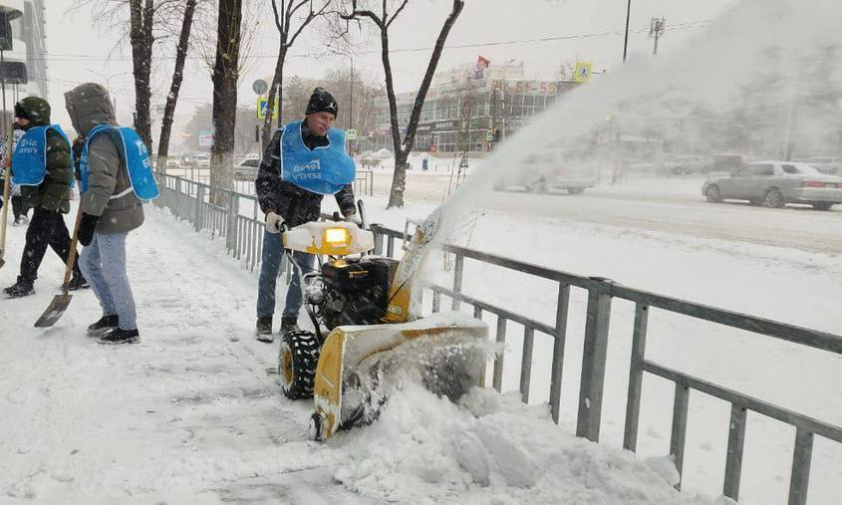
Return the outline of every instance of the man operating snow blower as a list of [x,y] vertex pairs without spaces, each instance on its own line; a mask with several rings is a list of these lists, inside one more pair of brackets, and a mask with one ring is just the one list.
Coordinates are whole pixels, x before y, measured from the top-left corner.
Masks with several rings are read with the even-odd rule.
[[[293,227],[320,219],[322,198],[326,195],[334,195],[341,211],[347,220],[357,222],[352,183],[355,177],[354,161],[346,155],[344,132],[331,127],[338,114],[338,103],[328,91],[317,87],[309,100],[304,119],[291,122],[275,133],[266,150],[255,183],[259,205],[266,216],[261,269],[258,292],[256,334],[258,340],[270,343],[274,340],[272,330],[275,301],[276,282],[284,252],[282,236],[284,227]],[[313,268],[314,256],[297,250],[292,256],[296,270],[288,289],[281,323],[280,334],[298,330],[297,322],[303,299],[300,281],[301,268],[306,272]]]

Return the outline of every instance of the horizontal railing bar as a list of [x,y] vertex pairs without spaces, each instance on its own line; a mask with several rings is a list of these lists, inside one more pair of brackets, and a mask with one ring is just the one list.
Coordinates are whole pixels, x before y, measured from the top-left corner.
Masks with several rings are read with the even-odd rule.
[[842,429],[836,427],[808,416],[797,413],[785,408],[776,406],[766,402],[688,375],[644,360],[641,365],[644,371],[686,386],[709,395],[756,412],[793,426],[804,429],[831,440],[842,443]]
[[[599,278],[585,277],[540,266],[452,245],[443,245],[442,249],[460,256],[547,279],[561,282],[585,289],[595,288],[605,290],[615,297],[707,321],[768,336],[822,350],[842,355],[842,337],[833,334],[770,320],[745,314],[669,297],[606,282]],[[374,224],[371,229],[390,236],[403,237],[402,233]]]
[[617,297],[669,311],[728,326],[831,352],[842,355],[842,337],[827,333],[765,319],[740,313],[676,299],[647,292],[628,288],[618,285],[614,285],[612,295]]
[[502,317],[513,322],[518,323],[529,329],[532,329],[546,334],[551,337],[556,338],[555,329],[550,326],[488,303],[481,301],[461,293],[456,293],[449,289],[436,285],[428,285],[427,288],[433,291],[444,295],[448,297],[457,299],[462,302],[480,308],[484,311],[490,312]]

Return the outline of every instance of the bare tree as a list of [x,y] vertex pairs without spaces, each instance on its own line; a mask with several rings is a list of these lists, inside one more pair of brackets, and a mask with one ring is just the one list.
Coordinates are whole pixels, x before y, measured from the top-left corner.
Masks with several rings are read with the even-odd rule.
[[[237,106],[237,88],[239,80],[239,66],[241,34],[241,25],[243,9],[243,0],[220,0],[218,9],[217,32],[217,48],[212,77],[213,87],[213,103],[212,110],[213,116],[214,138],[211,150],[211,185],[218,188],[233,189],[233,181],[231,171],[233,164]],[[226,204],[224,194],[216,194],[216,204]]]
[[[283,71],[288,52],[305,28],[316,19],[329,13],[328,8],[333,0],[280,0],[280,9],[277,0],[271,0],[276,28],[279,34],[279,49],[272,81],[267,101],[267,111],[262,130],[263,146],[268,145],[273,119],[280,125],[283,103]],[[272,113],[277,99],[279,112],[276,118]]]
[[197,0],[186,0],[181,30],[177,47],[175,64],[170,91],[167,97],[161,128],[158,150],[158,169],[165,169],[167,161],[172,126],[174,113],[183,79],[183,73],[189,44],[190,36]]
[[[406,182],[407,159],[413,147],[416,132],[424,102],[449,33],[465,5],[465,0],[452,0],[451,10],[444,22],[438,36],[423,79],[416,96],[410,117],[405,138],[401,141],[396,97],[390,59],[389,38],[389,28],[405,8],[410,0],[397,0],[391,3],[386,0],[382,0],[382,7],[379,13],[372,9],[365,9],[366,5],[376,3],[372,0],[350,0],[350,11],[341,15],[344,20],[366,20],[374,24],[380,32],[381,55],[385,76],[387,96],[389,101],[391,130],[395,155],[395,168],[388,207],[402,207],[404,203],[404,194]],[[389,5],[397,6],[390,12]]]
[[134,80],[135,86],[135,128],[151,153],[152,150],[150,105],[151,101],[150,81],[151,77],[152,50],[154,43],[153,30],[154,8],[153,0],[130,0],[130,38],[132,50]]

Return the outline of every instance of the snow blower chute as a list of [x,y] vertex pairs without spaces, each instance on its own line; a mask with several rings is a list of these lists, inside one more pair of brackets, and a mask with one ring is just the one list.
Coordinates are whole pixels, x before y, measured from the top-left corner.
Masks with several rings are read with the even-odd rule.
[[472,387],[478,385],[484,375],[487,325],[460,312],[436,314],[423,319],[412,320],[410,308],[416,302],[412,295],[413,281],[422,264],[438,223],[436,212],[417,228],[411,239],[405,242],[402,261],[364,254],[374,248],[373,233],[348,222],[311,222],[286,231],[284,235],[284,249],[307,252],[327,257],[319,272],[303,274],[304,304],[316,330],[288,332],[281,340],[278,368],[282,392],[291,399],[314,397],[315,403],[312,425],[314,438],[325,441],[338,429],[372,422],[391,391],[404,380],[418,380],[433,392],[455,401]]

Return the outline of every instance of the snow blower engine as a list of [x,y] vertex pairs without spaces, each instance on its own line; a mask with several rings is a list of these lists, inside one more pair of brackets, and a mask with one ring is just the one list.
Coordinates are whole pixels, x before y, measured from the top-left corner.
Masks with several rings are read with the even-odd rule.
[[306,309],[315,331],[301,330],[284,334],[280,345],[278,369],[282,394],[292,399],[315,397],[316,411],[310,420],[314,438],[325,441],[339,429],[373,421],[392,388],[408,373],[413,374],[431,391],[455,401],[470,388],[477,385],[484,374],[485,356],[481,343],[486,343],[487,329],[486,324],[460,313],[436,315],[410,323],[411,281],[419,269],[437,221],[427,220],[406,243],[402,261],[365,254],[374,248],[373,233],[352,223],[339,221],[311,222],[286,231],[283,237],[285,249],[328,257],[317,272],[303,274],[303,290]]

